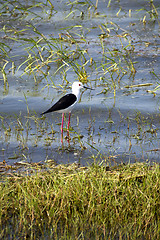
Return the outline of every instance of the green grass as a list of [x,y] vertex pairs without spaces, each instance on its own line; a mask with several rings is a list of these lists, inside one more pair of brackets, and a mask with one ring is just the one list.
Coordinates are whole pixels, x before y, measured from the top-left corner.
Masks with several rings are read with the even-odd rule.
[[109,168],[101,165],[95,165],[83,168],[73,164],[68,166],[60,165],[56,167],[50,163],[48,172],[47,170],[40,171],[42,167],[35,164],[32,175],[22,176],[17,175],[3,179],[4,181],[0,183],[0,225],[1,239],[5,239],[6,236],[19,237],[33,239],[37,238],[42,239],[60,239],[117,239],[143,239],[159,239],[160,235],[160,170],[157,164],[151,167],[144,164],[136,164]]

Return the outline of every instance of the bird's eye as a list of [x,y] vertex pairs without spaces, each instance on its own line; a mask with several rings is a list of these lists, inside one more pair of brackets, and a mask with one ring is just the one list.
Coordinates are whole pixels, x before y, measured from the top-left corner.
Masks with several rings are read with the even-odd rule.
[[81,86],[81,84],[78,85]]

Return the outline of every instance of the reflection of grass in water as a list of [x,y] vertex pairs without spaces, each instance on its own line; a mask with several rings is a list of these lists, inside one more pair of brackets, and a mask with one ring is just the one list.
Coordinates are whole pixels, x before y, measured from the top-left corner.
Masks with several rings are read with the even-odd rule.
[[[158,114],[153,116],[148,114],[147,117],[139,112],[135,112],[135,114],[131,114],[127,117],[118,110],[118,116],[112,109],[108,109],[108,115],[98,115],[97,118],[103,120],[97,123],[95,116],[92,120],[91,112],[87,113],[88,117],[88,123],[85,124],[85,131],[84,127],[77,116],[77,124],[72,124],[70,128],[70,135],[71,139],[70,142],[71,146],[80,147],[81,151],[85,150],[89,146],[90,151],[95,150],[99,152],[98,146],[105,151],[105,155],[113,153],[113,154],[117,154],[117,149],[121,144],[121,140],[125,140],[126,152],[132,156],[133,156],[136,144],[137,148],[135,156],[143,154],[143,150],[145,154],[149,154],[148,150],[152,150],[153,153],[157,148],[155,145],[159,138],[159,130],[156,126],[159,118]],[[5,147],[10,144],[15,146],[15,152],[9,152],[9,158],[12,159],[12,158],[27,159],[27,155],[29,158],[29,152],[32,152],[37,147],[43,146],[45,150],[56,144],[60,145],[60,124],[61,118],[56,118],[53,120],[45,120],[45,117],[40,118],[34,113],[30,111],[27,116],[22,116],[21,114],[12,116],[0,116],[0,121],[1,147],[8,155],[8,147]],[[68,148],[67,138],[64,145]],[[66,133],[67,126],[64,126],[64,133]],[[59,162],[59,159],[55,160]]]
[[74,164],[66,166],[62,165],[57,166],[50,160],[47,164],[48,171],[41,171],[44,166],[37,164],[29,165],[25,166],[28,173],[32,172],[32,175],[25,176],[17,175],[3,179],[4,181],[0,183],[0,219],[1,237],[2,239],[9,235],[28,237],[32,239],[39,237],[51,237],[55,239],[59,239],[63,237],[69,239],[76,239],[81,235],[85,239],[95,239],[108,238],[115,239],[115,236],[127,239],[159,239],[160,229],[160,208],[159,204],[160,178],[160,172],[158,164],[152,167],[142,164],[138,164],[122,166],[111,168],[107,167],[102,164],[89,167],[81,168]]
[[53,124],[43,121],[38,117],[34,115],[23,117],[20,115],[11,116],[7,117],[0,117],[1,126],[0,131],[1,135],[1,139],[3,143],[2,146],[8,143],[15,144],[15,149],[16,155],[13,151],[9,157],[10,159],[16,157],[22,160],[22,159],[27,158],[27,156],[25,157],[26,153],[29,149],[28,145],[29,146],[35,147],[39,146],[40,140],[41,142],[43,138],[43,142],[44,146],[48,146],[49,145],[54,141],[55,137],[55,131],[53,127]]

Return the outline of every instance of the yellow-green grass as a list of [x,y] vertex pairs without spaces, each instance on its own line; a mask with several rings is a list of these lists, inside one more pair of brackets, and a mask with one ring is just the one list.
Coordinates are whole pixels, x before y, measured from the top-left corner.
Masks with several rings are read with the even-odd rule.
[[149,166],[139,163],[135,164],[110,168],[103,166],[95,165],[83,168],[80,168],[76,165],[70,165],[66,166],[60,165],[58,167],[52,166],[47,170],[34,169],[32,174],[28,175],[7,177],[0,183],[0,238],[4,239],[7,237],[13,238],[44,239],[126,239],[159,239],[160,235],[160,172],[159,165]]

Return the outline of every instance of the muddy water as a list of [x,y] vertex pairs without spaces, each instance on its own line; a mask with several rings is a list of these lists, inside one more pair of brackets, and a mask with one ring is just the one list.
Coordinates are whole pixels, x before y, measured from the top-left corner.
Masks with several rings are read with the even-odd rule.
[[[159,107],[159,89],[155,95],[151,93],[159,83],[160,46],[159,29],[159,23],[154,14],[153,6],[145,1],[123,1],[113,2],[107,7],[108,1],[99,1],[97,10],[86,4],[69,5],[64,1],[54,1],[54,9],[51,10],[48,6],[34,7],[23,15],[16,9],[14,14],[10,14],[15,6],[9,5],[8,10],[4,7],[0,22],[1,33],[0,31],[1,42],[7,45],[6,52],[2,51],[1,57],[1,68],[6,60],[8,61],[5,70],[9,87],[5,88],[3,80],[4,76],[1,71],[0,107],[1,125],[0,130],[1,134],[0,141],[0,161],[4,160],[11,165],[21,161],[34,162],[44,162],[51,158],[57,163],[77,162],[84,165],[97,159],[105,159],[111,163],[142,161],[159,161],[159,153],[160,149],[159,142],[160,135],[159,128],[160,124]],[[63,68],[55,74],[59,66],[56,61],[49,64],[46,77],[41,71],[24,73],[26,63],[19,67],[27,58],[29,53],[36,54],[35,50],[31,50],[33,43],[26,43],[24,39],[36,40],[40,36],[34,31],[34,27],[48,39],[59,38],[59,34],[64,35],[70,34],[80,41],[79,46],[87,51],[86,59],[92,58],[94,63],[91,67],[89,63],[85,66],[89,81],[88,85],[96,89],[93,91],[83,91],[80,103],[73,110],[71,121],[70,146],[65,139],[63,149],[60,140],[60,132],[61,114],[55,113],[49,114],[40,119],[40,113],[47,109],[60,97],[70,90],[70,85],[79,78],[72,67],[65,70],[66,76],[64,76]],[[110,50],[118,51],[113,58],[121,64],[119,81],[106,70]],[[73,43],[67,46],[67,42],[62,42],[62,46],[70,50],[76,48]],[[159,1],[154,1],[154,5],[158,11],[160,7]],[[129,70],[131,61],[134,66],[134,73]],[[15,71],[11,70],[13,60],[15,65]],[[130,47],[130,51],[125,52],[125,48]],[[32,1],[28,1],[28,5],[32,5]],[[114,86],[116,86],[116,91],[114,96]],[[127,73],[122,74],[123,68]],[[19,35],[14,33],[19,30]],[[82,35],[85,41],[81,41]],[[80,59],[76,61],[81,64]],[[126,33],[126,38],[122,37]],[[69,80],[67,84],[65,79]]]

